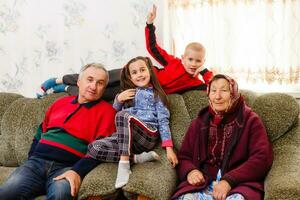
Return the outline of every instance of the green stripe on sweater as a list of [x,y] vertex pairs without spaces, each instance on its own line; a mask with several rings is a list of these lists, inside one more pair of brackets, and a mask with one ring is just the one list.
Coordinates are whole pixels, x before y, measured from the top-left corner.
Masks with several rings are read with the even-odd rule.
[[71,148],[84,154],[86,154],[87,150],[87,145],[89,144],[85,141],[75,137],[65,132],[59,132],[56,130],[50,130],[40,136],[42,137],[41,138],[46,140],[56,142],[67,146]]
[[42,132],[42,123],[41,123],[38,128],[36,134],[35,133],[34,137],[38,142],[40,140]]

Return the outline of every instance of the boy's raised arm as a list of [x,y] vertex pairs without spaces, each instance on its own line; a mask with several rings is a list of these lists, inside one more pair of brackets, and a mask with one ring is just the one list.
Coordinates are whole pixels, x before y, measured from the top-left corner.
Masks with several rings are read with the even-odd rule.
[[176,58],[172,55],[169,55],[166,51],[159,46],[156,41],[155,28],[154,24],[153,26],[154,19],[155,21],[157,8],[154,4],[152,9],[147,16],[147,22],[146,20],[147,26],[146,24],[145,32],[146,46],[149,53],[154,59],[162,65],[164,66],[168,65],[169,62]]
[[156,17],[156,12],[157,8],[156,5],[153,4],[152,11],[151,10],[147,16],[147,24],[153,24],[154,21]]

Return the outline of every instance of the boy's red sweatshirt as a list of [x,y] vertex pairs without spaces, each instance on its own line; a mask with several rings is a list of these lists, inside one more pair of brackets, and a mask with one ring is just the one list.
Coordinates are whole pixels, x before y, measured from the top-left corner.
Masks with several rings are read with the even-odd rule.
[[182,60],[174,56],[169,54],[156,43],[155,28],[154,24],[147,24],[145,30],[146,46],[148,51],[155,60],[165,67],[162,69],[154,68],[154,71],[156,74],[162,87],[167,94],[184,92],[185,91],[193,89],[199,89],[206,90],[206,85],[210,80],[213,76],[213,73],[206,68],[200,72],[199,76],[193,77],[193,75],[188,74],[185,69],[182,63]]

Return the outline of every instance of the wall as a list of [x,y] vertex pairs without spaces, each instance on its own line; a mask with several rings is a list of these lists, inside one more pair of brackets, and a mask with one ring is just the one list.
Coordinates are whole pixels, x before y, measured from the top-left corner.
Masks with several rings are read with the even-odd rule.
[[154,0],[77,0],[1,0],[0,5],[0,92],[13,92],[20,93],[31,98],[35,96],[35,92],[41,83],[48,78],[61,76],[66,73],[73,73],[78,72],[81,66],[87,63],[94,62],[100,62],[106,65],[108,69],[121,68],[130,58],[140,55],[148,55],[145,49],[144,30],[147,13],[151,8],[154,2],[158,7],[158,17],[156,21],[158,41],[162,40],[162,14],[164,6],[164,1]]

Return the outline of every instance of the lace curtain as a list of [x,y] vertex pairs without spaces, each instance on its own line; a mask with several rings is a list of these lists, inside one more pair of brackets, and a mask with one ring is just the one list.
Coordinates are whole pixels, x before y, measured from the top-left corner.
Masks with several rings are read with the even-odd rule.
[[240,84],[251,89],[268,90],[296,90],[300,91],[300,1],[296,0],[168,0],[168,16],[170,20],[170,35],[171,47],[174,54],[178,56],[182,55],[186,44],[192,41],[199,41],[205,46],[207,51],[206,60],[206,66],[218,73],[224,73],[229,74],[237,79]]

